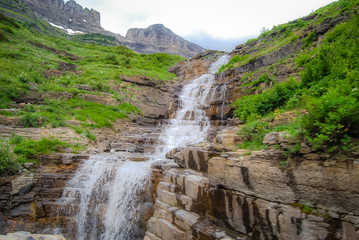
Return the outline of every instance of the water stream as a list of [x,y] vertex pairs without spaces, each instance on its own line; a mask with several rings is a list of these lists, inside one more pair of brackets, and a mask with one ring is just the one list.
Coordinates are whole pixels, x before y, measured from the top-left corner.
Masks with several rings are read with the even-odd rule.
[[223,56],[211,65],[209,72],[185,85],[179,97],[180,103],[174,118],[164,127],[159,139],[159,143],[155,153],[151,155],[149,161],[139,162],[130,161],[120,155],[105,154],[92,156],[79,167],[74,177],[68,184],[59,202],[67,212],[75,214],[76,222],[74,231],[78,240],[90,239],[113,240],[141,239],[144,235],[144,226],[140,226],[143,216],[143,212],[150,200],[148,185],[153,161],[164,159],[166,153],[174,148],[180,148],[206,140],[210,124],[208,117],[203,109],[208,106],[211,100],[210,90],[215,80],[214,75],[218,68],[229,61],[229,56]]

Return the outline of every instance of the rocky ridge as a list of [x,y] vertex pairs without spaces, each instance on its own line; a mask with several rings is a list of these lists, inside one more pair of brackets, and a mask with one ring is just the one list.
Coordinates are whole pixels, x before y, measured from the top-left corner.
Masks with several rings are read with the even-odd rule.
[[45,1],[35,0],[21,0],[26,4],[40,17],[44,19],[44,20],[63,27],[66,29],[71,29],[75,31],[86,32],[84,33],[95,32],[104,32],[104,30],[101,26],[100,19],[100,13],[93,9],[84,8],[73,0],[67,1],[66,3],[62,0],[49,0]]
[[137,52],[144,53],[166,52],[165,53],[180,55],[186,58],[190,58],[204,51],[204,48],[192,43],[173,33],[172,31],[161,24],[156,24],[144,29],[138,28],[132,28],[128,30],[125,39],[124,45]]
[[111,36],[116,38],[114,44],[127,46],[134,51],[141,53],[157,53],[159,52],[179,55],[186,58],[190,58],[204,51],[205,49],[180,37],[161,24],[152,25],[145,29],[137,28],[129,29],[125,37],[108,31],[101,27],[100,17],[100,13],[93,9],[84,8],[73,0],[65,2],[62,0],[49,0],[45,1],[35,0],[20,0],[24,3],[29,6],[36,15],[48,22],[66,30],[66,32],[71,34],[78,33],[98,33]]

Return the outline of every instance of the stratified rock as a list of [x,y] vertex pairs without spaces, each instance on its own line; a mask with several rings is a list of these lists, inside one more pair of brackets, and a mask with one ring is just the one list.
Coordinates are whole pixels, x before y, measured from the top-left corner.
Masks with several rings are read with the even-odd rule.
[[29,192],[33,186],[37,183],[37,180],[32,176],[27,176],[21,175],[12,180],[12,190],[11,194],[14,195],[23,195]]

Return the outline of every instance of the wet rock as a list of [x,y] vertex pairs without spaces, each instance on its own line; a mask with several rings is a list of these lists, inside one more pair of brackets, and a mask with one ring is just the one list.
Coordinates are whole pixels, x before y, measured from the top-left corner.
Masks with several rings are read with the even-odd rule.
[[23,195],[29,192],[33,186],[37,183],[37,180],[32,176],[25,176],[21,175],[12,180],[12,190],[11,194],[14,195]]
[[186,148],[174,154],[174,161],[179,165],[184,168],[187,168],[204,172],[207,172],[207,165],[209,157],[210,152],[202,149],[188,148]]
[[175,155],[176,154],[178,150],[177,149],[173,149],[167,153],[166,154],[166,158],[173,159],[174,159]]
[[234,146],[239,143],[239,138],[237,134],[237,133],[239,130],[239,128],[237,127],[228,127],[230,128],[225,128],[218,133],[215,138],[217,143],[219,143],[225,146]]

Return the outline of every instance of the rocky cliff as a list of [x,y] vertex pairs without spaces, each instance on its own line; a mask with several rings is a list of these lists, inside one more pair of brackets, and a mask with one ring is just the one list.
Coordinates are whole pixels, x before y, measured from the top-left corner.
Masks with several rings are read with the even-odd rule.
[[204,51],[205,49],[197,45],[186,40],[172,32],[170,29],[166,28],[161,24],[156,24],[144,29],[129,29],[125,37],[108,31],[101,27],[100,17],[100,13],[92,9],[84,8],[73,0],[67,1],[66,3],[62,0],[48,0],[44,1],[38,0],[20,0],[29,6],[35,13],[37,15],[46,21],[66,29],[71,32],[74,31],[78,33],[98,33],[111,36],[117,39],[114,44],[126,46],[135,51],[141,53],[155,53],[159,52],[179,55],[186,58],[190,58]]
[[129,29],[127,33],[125,38],[128,42],[124,44],[128,46],[133,50],[138,52],[145,53],[165,52],[170,54],[174,54],[183,56],[187,58],[193,57],[195,55],[204,51],[204,48],[192,43],[173,33],[172,31],[161,24],[150,25],[147,29],[135,28]]
[[54,24],[59,25],[67,29],[71,29],[75,31],[80,31],[86,33],[103,33],[104,29],[101,27],[100,18],[100,13],[92,9],[84,8],[73,0],[67,1],[66,3],[62,0],[48,0],[44,1],[40,0],[21,0],[26,4],[39,16],[45,20]]

